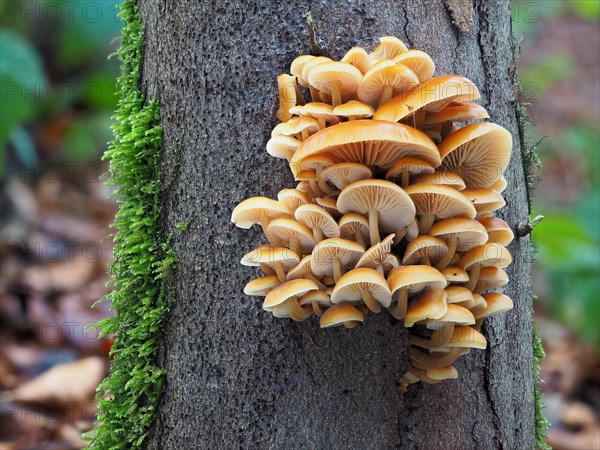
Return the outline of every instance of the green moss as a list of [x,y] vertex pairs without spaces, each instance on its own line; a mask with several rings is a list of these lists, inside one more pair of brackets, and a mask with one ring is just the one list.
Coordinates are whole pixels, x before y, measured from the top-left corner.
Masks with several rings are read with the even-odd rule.
[[539,145],[541,141],[535,143],[531,143],[532,139],[528,136],[527,131],[532,129],[533,125],[527,112],[524,102],[517,102],[517,115],[519,126],[519,136],[522,147],[522,156],[529,208],[530,212],[532,208],[534,187],[536,182],[536,172],[541,166],[541,162],[539,156]]
[[168,250],[169,242],[159,231],[161,186],[158,174],[161,154],[162,129],[158,126],[159,112],[156,100],[147,102],[140,88],[140,73],[142,62],[143,32],[135,0],[125,0],[121,7],[120,16],[123,21],[122,42],[118,55],[122,61],[122,73],[117,82],[119,99],[112,128],[114,137],[104,157],[110,161],[110,182],[120,206],[115,221],[116,228],[114,258],[111,268],[114,278],[115,288],[103,301],[110,301],[116,316],[102,321],[95,325],[103,335],[114,335],[115,343],[111,351],[111,372],[98,388],[99,412],[96,428],[85,436],[93,449],[132,449],[141,447],[149,432],[161,393],[164,371],[155,364],[158,336],[167,308],[167,298],[163,281],[165,274],[175,263],[176,259]]
[[543,414],[543,407],[542,399],[543,395],[540,389],[539,384],[543,382],[540,378],[540,366],[541,360],[546,356],[543,348],[541,339],[536,325],[534,323],[533,332],[534,369],[535,382],[536,384],[534,393],[535,399],[535,409],[536,431],[536,448],[540,450],[551,450],[551,447],[545,442],[546,434],[543,432],[549,428],[550,424]]

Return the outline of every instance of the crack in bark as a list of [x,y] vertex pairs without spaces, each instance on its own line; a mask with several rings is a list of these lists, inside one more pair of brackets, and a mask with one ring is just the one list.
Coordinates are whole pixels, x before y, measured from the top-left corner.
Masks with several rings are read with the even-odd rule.
[[414,48],[414,45],[412,40],[408,31],[409,20],[408,17],[408,12],[406,8],[405,7],[401,7],[403,15],[405,22],[403,26],[403,30],[406,40],[410,46],[410,48]]
[[492,413],[492,423],[494,427],[494,439],[498,444],[497,449],[502,450],[504,449],[500,434],[501,428],[499,422],[499,417],[495,402],[492,395],[492,388],[490,380],[491,360],[491,346],[488,339],[488,345],[485,351],[485,360],[483,377],[485,394]]

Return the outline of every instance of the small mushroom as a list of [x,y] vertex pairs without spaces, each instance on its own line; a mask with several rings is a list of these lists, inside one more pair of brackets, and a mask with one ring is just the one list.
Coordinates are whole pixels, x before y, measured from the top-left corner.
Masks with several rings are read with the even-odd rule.
[[417,75],[407,67],[402,64],[398,64],[391,60],[386,59],[379,62],[372,66],[364,76],[358,88],[357,95],[359,100],[375,108],[381,106],[393,97],[411,89],[416,86],[419,82]]
[[487,340],[480,332],[469,326],[458,325],[454,327],[454,331],[452,336],[446,347],[453,348],[472,348],[485,349],[487,346]]
[[409,50],[404,52],[393,58],[394,62],[402,64],[414,72],[418,79],[419,83],[422,83],[430,79],[433,75],[435,71],[435,64],[428,54],[419,50]]
[[310,117],[317,120],[317,121],[321,130],[329,124],[331,125],[339,123],[339,118],[333,111],[333,106],[320,102],[310,102],[301,107],[291,108],[290,112],[297,115]]
[[473,248],[463,254],[460,260],[460,265],[464,270],[468,270],[470,279],[466,286],[470,291],[474,289],[478,281],[481,267],[494,266],[501,268],[507,267],[512,261],[512,257],[505,247],[496,243],[487,243]]
[[318,290],[318,288],[311,280],[299,279],[286,282],[269,292],[265,298],[263,304],[263,309],[273,313],[280,317],[290,317],[296,321],[301,321],[307,319],[312,314],[312,308],[307,308],[300,306],[299,299],[308,292],[314,290]]
[[364,321],[364,315],[360,310],[348,303],[340,303],[326,310],[320,320],[320,327],[325,328],[342,324],[348,328],[354,328],[358,322]]
[[337,209],[344,214],[352,212],[367,215],[369,222],[370,238],[371,246],[380,241],[380,230],[388,234],[406,227],[413,221],[415,214],[414,204],[404,190],[393,183],[382,180],[361,180],[348,185],[340,194],[337,201]]
[[439,151],[442,158],[442,168],[457,174],[465,181],[467,187],[478,188],[489,187],[501,178],[509,162],[512,149],[512,136],[507,130],[500,126],[489,122],[480,122],[461,128],[444,139],[439,146]]
[[244,229],[248,229],[253,225],[258,223],[262,226],[263,231],[267,236],[267,229],[270,222],[275,219],[291,217],[291,212],[287,206],[281,202],[264,197],[253,197],[243,201],[236,206],[232,212],[231,221],[237,226]]
[[313,239],[315,243],[322,241],[324,236],[329,238],[341,236],[338,224],[328,212],[320,206],[312,204],[306,204],[298,207],[294,214],[296,220],[312,230],[313,235]]
[[[306,83],[305,87],[308,87],[310,92],[312,102],[319,102],[321,99],[318,89],[311,85],[308,79],[309,74],[312,69],[318,65],[328,62],[333,62],[330,58],[320,56],[312,59],[308,61],[302,65],[301,77]],[[299,80],[300,83],[300,77]]]
[[310,117],[304,117],[294,117],[287,121],[279,124],[271,131],[271,138],[283,135],[283,136],[294,137],[300,141],[303,141],[320,130],[318,121]]
[[[441,368],[452,364],[461,354],[461,348],[450,348],[448,352],[444,354],[431,354],[414,346],[410,346],[408,351],[409,359],[415,368],[425,370],[429,370]],[[411,369],[412,372],[415,369]]]
[[503,207],[506,203],[502,195],[494,190],[487,188],[467,188],[460,192],[466,196],[476,209],[477,213],[477,217],[485,217],[490,215],[490,214]]
[[308,74],[308,78],[309,84],[320,92],[331,96],[332,102],[332,106],[336,107],[342,103],[342,96],[351,95],[355,94],[361,81],[363,76],[359,69],[350,64],[339,62],[325,62],[311,68]]
[[374,109],[369,105],[359,101],[355,100],[351,100],[347,102],[337,106],[333,109],[333,113],[337,116],[345,118],[349,121],[364,119],[370,119],[374,114]]
[[428,319],[439,319],[447,313],[448,307],[446,300],[447,295],[445,290],[441,289],[427,289],[421,294],[408,306],[406,314],[404,318],[404,323],[405,327],[411,327],[416,323]]
[[348,213],[341,217],[338,222],[340,230],[340,237],[347,239],[353,239],[365,248],[370,247],[366,243],[370,243],[369,236],[369,221],[363,216],[356,213]]
[[459,267],[455,266],[448,266],[441,271],[447,280],[449,284],[454,283],[464,283],[469,280],[468,273]]
[[448,252],[448,248],[444,241],[432,236],[423,235],[418,237],[407,245],[402,262],[405,265],[417,264],[432,265],[436,265]]
[[337,283],[348,267],[353,268],[356,263],[365,251],[361,245],[356,242],[339,238],[331,238],[322,241],[317,244],[311,254],[311,270],[318,276],[333,275],[335,283]]
[[285,159],[288,161],[290,161],[294,153],[300,145],[301,141],[293,137],[282,135],[278,135],[271,138],[267,143],[266,148],[268,153],[273,156],[277,158]]
[[333,217],[338,220],[342,215],[337,209],[337,203],[336,198],[324,197],[326,198],[315,198],[316,203],[327,211]]
[[244,294],[251,296],[265,296],[273,289],[282,283],[276,275],[268,275],[261,277],[257,278],[247,283],[244,289]]
[[361,71],[362,74],[365,74],[370,68],[373,64],[367,52],[363,48],[357,47],[353,47],[347,52],[341,60],[341,62],[350,64],[354,66]]
[[[433,380],[439,382],[448,379],[458,379],[458,371],[451,365],[443,367],[434,369],[430,369],[425,371],[428,377]],[[416,371],[420,369],[414,369]]]
[[483,225],[474,219],[457,217],[439,221],[433,225],[429,232],[430,235],[442,239],[446,242],[448,251],[441,260],[437,263],[436,267],[440,270],[444,269],[450,262],[456,251],[462,252],[467,251],[476,246],[484,244],[488,239],[488,235]]
[[299,300],[300,307],[303,307],[309,305],[312,307],[313,312],[317,317],[321,317],[323,314],[323,308],[327,309],[331,304],[330,297],[324,291],[320,290],[312,290],[303,295]]
[[487,304],[486,308],[482,311],[478,311],[476,315],[475,314],[475,319],[480,319],[486,317],[491,317],[508,311],[512,309],[514,305],[512,300],[507,296],[503,294],[497,293],[490,293],[483,296]]
[[468,309],[472,308],[475,304],[474,297],[472,291],[468,289],[463,286],[453,285],[446,287],[447,299],[447,304],[456,304],[460,306],[463,306]]
[[310,199],[306,193],[300,190],[296,189],[282,189],[277,195],[278,200],[287,206],[292,214],[293,214],[298,207],[302,205],[311,203]]
[[382,307],[388,308],[391,302],[391,293],[385,279],[380,273],[373,269],[365,268],[358,268],[350,271],[343,275],[336,284],[331,296],[331,300],[334,304],[346,302],[357,304],[364,302],[371,312],[379,313]]
[[356,264],[355,268],[359,268],[363,267],[375,269],[383,275],[395,268],[399,266],[398,261],[395,256],[390,253],[394,236],[394,234],[389,234],[383,241],[372,246],[362,255]]
[[479,219],[479,221],[486,229],[488,236],[488,241],[492,243],[498,243],[504,246],[508,246],[514,239],[514,234],[510,226],[503,220],[499,218],[491,216]]
[[448,309],[445,315],[439,319],[430,319],[425,322],[427,328],[434,330],[429,338],[420,337],[415,335],[411,335],[409,341],[410,345],[415,345],[427,349],[436,349],[446,346],[450,341],[453,335],[454,331],[456,325],[470,325],[475,324],[475,318],[469,310],[461,306],[453,304],[448,304]]
[[[283,247],[277,247],[270,245],[264,245],[245,254],[240,263],[246,266],[257,266],[264,270],[271,268],[283,284],[287,279],[286,271],[298,264],[299,260],[298,254],[287,248]],[[266,274],[269,275],[273,274],[273,272]]]
[[489,118],[489,115],[483,107],[475,103],[469,102],[458,103],[450,104],[440,111],[427,114],[424,120],[424,125],[428,126],[441,123],[450,122],[467,122],[472,120]]
[[414,175],[430,173],[434,173],[435,171],[434,167],[430,164],[424,161],[415,158],[405,157],[397,160],[392,167],[388,168],[385,179],[390,180],[401,179],[400,185],[404,187],[408,186],[410,176]]
[[393,59],[397,57],[403,53],[408,51],[408,49],[402,41],[396,37],[392,36],[384,36],[379,38],[380,43],[373,51],[369,56],[373,60]]
[[279,109],[276,114],[277,118],[284,122],[288,121],[293,115],[288,111],[297,104],[297,88],[294,76],[283,74],[277,77],[280,105]]
[[342,190],[348,185],[356,181],[368,179],[372,179],[372,172],[367,166],[357,163],[348,162],[346,163],[341,163],[332,165],[322,171],[321,176],[325,181],[334,185],[339,189]]
[[303,255],[311,252],[314,247],[315,243],[312,232],[309,228],[302,224],[293,220],[287,219],[274,219],[269,225],[267,229],[267,236],[272,242],[289,248],[298,255]]
[[406,191],[415,205],[419,218],[419,234],[427,234],[436,219],[442,219],[458,217],[474,218],[476,214],[475,209],[465,196],[458,191],[443,185],[427,184],[417,184],[406,187]]
[[480,293],[484,291],[498,288],[503,286],[507,284],[509,280],[507,273],[503,269],[493,266],[486,267],[481,267],[480,272],[479,279],[473,292]]
[[307,159],[319,154],[329,156],[335,163],[344,162],[356,162],[369,166],[374,166],[384,169],[388,169],[399,159],[403,157],[414,157],[430,164],[434,167],[438,167],[440,163],[440,156],[436,146],[425,134],[413,128],[402,124],[371,120],[357,120],[350,122],[343,122],[324,129],[308,138],[294,154],[291,163],[298,166],[296,170],[305,170],[311,167],[305,167]]
[[326,285],[322,283],[312,271],[310,260],[311,260],[311,255],[305,255],[295,266],[291,267],[287,273],[286,279],[288,281],[296,279],[308,279],[312,281],[323,291],[327,289]]
[[501,176],[497,181],[490,186],[490,188],[500,193],[504,192],[507,187],[507,179],[503,176]]
[[398,320],[402,320],[406,315],[408,300],[408,296],[419,292],[425,289],[437,291],[443,289],[447,284],[446,278],[441,273],[431,266],[423,265],[412,265],[395,268],[391,271],[388,277],[388,284],[393,296],[393,302],[396,304],[389,309],[390,314]]
[[443,170],[445,171],[436,171],[432,173],[427,173],[419,175],[414,178],[413,183],[417,184],[426,183],[442,185],[447,186],[458,191],[462,191],[467,187],[463,179],[457,175],[451,172]]
[[407,118],[421,112],[422,120],[414,124],[418,127],[421,126],[427,112],[434,112],[441,111],[452,102],[469,101],[477,99],[480,95],[478,89],[471,81],[464,77],[453,75],[445,75],[432,78],[426,81],[405,95],[396,97],[391,100],[380,107],[375,112],[374,119],[392,122],[396,122]]
[[302,77],[302,72],[305,65],[309,62],[315,59],[316,57],[312,55],[302,55],[296,58],[295,58],[290,67],[290,73],[297,79],[299,84],[304,87],[308,87],[308,83],[305,78]]
[[[468,309],[475,315],[473,316],[478,316],[484,312],[487,308],[487,302],[483,296],[477,293],[473,293],[474,304]],[[482,324],[483,320],[479,319],[476,323],[475,328],[477,328]]]

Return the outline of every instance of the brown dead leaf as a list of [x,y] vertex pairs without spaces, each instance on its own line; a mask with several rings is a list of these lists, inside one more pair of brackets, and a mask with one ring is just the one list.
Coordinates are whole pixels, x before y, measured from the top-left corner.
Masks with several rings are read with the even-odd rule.
[[15,402],[42,403],[56,405],[66,405],[85,404],[94,398],[96,388],[105,374],[105,362],[103,358],[97,357],[88,357],[75,362],[57,365],[30,381],[7,393],[9,399]]

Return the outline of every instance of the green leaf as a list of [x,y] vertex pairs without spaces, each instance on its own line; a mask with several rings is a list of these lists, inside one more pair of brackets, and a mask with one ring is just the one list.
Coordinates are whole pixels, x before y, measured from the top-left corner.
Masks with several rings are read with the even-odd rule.
[[35,115],[39,99],[42,92],[47,86],[47,81],[40,58],[35,49],[18,35],[6,29],[0,29],[0,79],[2,98],[0,104],[0,145],[3,149],[7,141],[14,130]]

